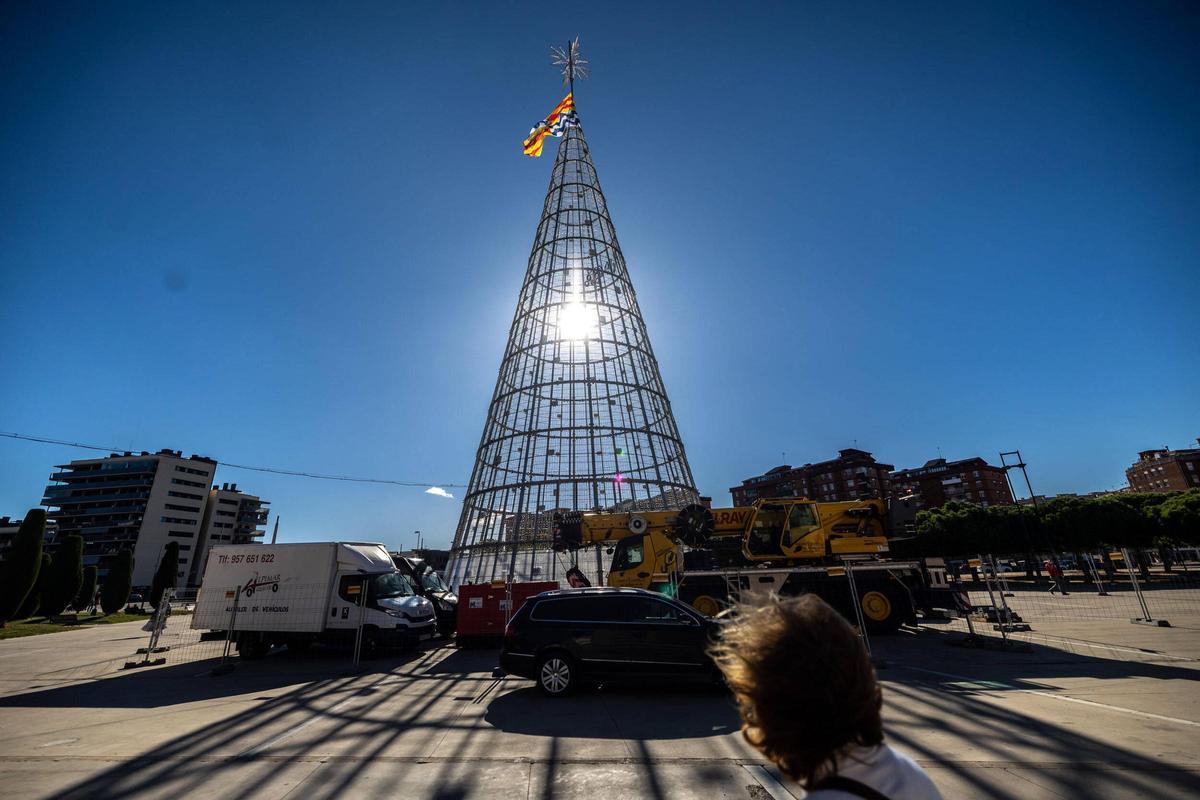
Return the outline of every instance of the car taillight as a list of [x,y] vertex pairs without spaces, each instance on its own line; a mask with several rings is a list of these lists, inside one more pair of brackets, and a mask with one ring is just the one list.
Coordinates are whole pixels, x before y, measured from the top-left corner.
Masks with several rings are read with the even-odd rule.
[[515,634],[512,619],[506,625],[504,632],[504,638],[506,645],[515,639]]

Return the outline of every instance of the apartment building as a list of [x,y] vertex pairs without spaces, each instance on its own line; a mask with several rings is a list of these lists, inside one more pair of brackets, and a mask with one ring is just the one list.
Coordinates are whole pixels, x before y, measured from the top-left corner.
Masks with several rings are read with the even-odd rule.
[[84,541],[84,565],[96,565],[102,582],[115,555],[122,550],[134,551],[134,587],[150,585],[164,549],[171,540],[180,543],[178,584],[182,584],[191,570],[197,540],[212,485],[217,461],[198,455],[184,457],[181,452],[164,449],[154,453],[117,453],[101,458],[76,460],[56,467],[42,500],[57,528],[57,538],[78,534]]
[[781,465],[761,475],[745,479],[740,486],[730,488],[734,506],[748,505],[760,498],[787,497],[804,497],[819,501],[848,501],[889,496],[891,484],[890,475],[895,466],[877,462],[871,453],[854,448],[840,449],[838,458],[796,467]]
[[990,465],[981,456],[953,461],[940,458],[930,460],[920,467],[896,471],[891,474],[892,496],[912,498],[919,509],[931,509],[952,501],[967,502],[985,506],[1014,503],[1003,468]]
[[236,483],[222,483],[220,488],[214,487],[210,490],[198,538],[195,545],[195,556],[191,561],[187,581],[188,585],[198,586],[202,580],[208,552],[212,546],[220,544],[242,544],[257,543],[264,534],[269,512],[269,502],[240,490]]

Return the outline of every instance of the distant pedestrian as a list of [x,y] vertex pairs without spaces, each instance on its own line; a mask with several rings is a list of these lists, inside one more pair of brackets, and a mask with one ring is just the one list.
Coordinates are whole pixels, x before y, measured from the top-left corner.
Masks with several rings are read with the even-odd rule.
[[1058,591],[1064,596],[1069,594],[1066,588],[1066,583],[1064,574],[1061,568],[1055,560],[1047,559],[1043,564],[1044,569],[1051,580],[1051,585],[1049,592],[1052,594]]
[[882,695],[863,642],[846,620],[815,594],[785,598],[773,597],[762,606],[741,606],[732,621],[723,626],[721,640],[711,651],[741,709],[743,737],[805,789],[810,800],[852,800],[858,798],[900,800],[941,800],[941,796],[931,779],[915,762],[884,744],[881,719]]

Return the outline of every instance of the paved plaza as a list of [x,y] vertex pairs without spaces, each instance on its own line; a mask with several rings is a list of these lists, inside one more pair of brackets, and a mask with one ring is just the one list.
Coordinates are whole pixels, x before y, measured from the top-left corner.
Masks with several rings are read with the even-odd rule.
[[[561,700],[544,699],[528,681],[492,678],[496,651],[435,646],[410,656],[378,660],[355,672],[342,654],[276,655],[213,678],[209,659],[130,671],[106,669],[146,640],[136,622],[0,642],[0,790],[6,798],[109,797],[331,798],[337,796],[404,798],[802,798],[741,740],[735,709],[726,694],[705,689],[606,687]],[[1074,621],[1045,614],[1028,653],[963,648],[955,626],[932,626],[872,641],[885,691],[885,720],[889,741],[924,765],[947,798],[1182,797],[1200,792],[1200,616],[1176,617],[1171,628],[1154,628],[1117,620]]]

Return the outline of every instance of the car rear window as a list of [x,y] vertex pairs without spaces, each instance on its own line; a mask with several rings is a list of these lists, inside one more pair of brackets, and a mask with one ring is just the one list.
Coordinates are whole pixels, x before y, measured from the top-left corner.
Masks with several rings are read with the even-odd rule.
[[619,619],[613,598],[598,596],[582,596],[578,597],[551,598],[539,601],[531,613],[531,619],[545,621],[615,621]]

